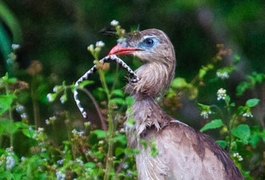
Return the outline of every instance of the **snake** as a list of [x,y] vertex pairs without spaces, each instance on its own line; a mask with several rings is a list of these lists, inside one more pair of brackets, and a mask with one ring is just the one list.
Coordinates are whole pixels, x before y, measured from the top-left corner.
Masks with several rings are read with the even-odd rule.
[[[79,98],[78,89],[79,85],[84,81],[89,79],[98,69],[96,64],[91,68],[83,75],[76,81],[74,85],[75,87],[73,94],[74,94],[74,99],[78,108],[82,115],[84,119],[86,119],[88,114],[87,113],[84,107],[82,106],[81,101]],[[109,55],[99,60],[99,63],[105,64],[104,63],[114,62],[118,64],[124,69],[128,72],[130,80],[130,82],[135,83],[139,81],[139,80],[135,72],[121,59],[115,55]]]

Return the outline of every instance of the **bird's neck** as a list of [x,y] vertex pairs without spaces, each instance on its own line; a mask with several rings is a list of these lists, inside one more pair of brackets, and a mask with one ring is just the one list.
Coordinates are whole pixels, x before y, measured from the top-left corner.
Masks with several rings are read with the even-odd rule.
[[134,119],[136,124],[135,125],[135,130],[138,135],[140,135],[147,129],[153,127],[158,130],[170,122],[170,118],[161,108],[158,104],[156,98],[162,94],[169,86],[174,76],[174,72],[175,66],[170,67],[164,64],[152,63],[147,63],[140,67],[136,72],[137,75],[140,80],[136,83],[129,83],[126,88],[126,91],[130,93],[134,98],[135,102],[128,113],[127,116],[128,119]]
[[136,100],[130,109],[128,109],[127,114],[127,122],[133,120],[134,123],[135,121],[135,124],[132,129],[132,130],[137,137],[141,136],[148,129],[154,129],[159,130],[164,127],[170,122],[171,118],[162,110],[154,98],[149,97],[149,98],[140,99]]
[[175,64],[171,65],[162,63],[151,62],[153,63],[146,63],[136,70],[137,77],[140,79],[137,83],[129,83],[126,88],[126,90],[129,94],[133,95],[136,99],[137,100],[141,100],[147,98],[154,98],[161,96],[164,92],[169,86],[174,76]]

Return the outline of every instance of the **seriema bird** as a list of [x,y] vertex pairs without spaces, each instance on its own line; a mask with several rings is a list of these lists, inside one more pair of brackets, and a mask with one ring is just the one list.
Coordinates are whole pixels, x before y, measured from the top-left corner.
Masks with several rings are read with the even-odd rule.
[[[132,55],[137,57],[144,62],[136,71],[139,81],[135,83],[130,82],[126,87],[126,91],[134,97],[135,101],[132,107],[127,113],[127,120],[135,119],[135,126],[127,128],[127,134],[130,147],[139,149],[140,153],[136,157],[138,176],[140,180],[165,180],[163,179],[208,180],[216,179],[221,180],[232,180],[243,179],[241,174],[227,153],[218,146],[211,138],[206,135],[196,131],[187,125],[169,116],[161,109],[156,100],[169,86],[174,76],[176,62],[174,48],[171,42],[165,33],[157,29],[149,29],[142,31],[133,33],[128,36],[125,41],[118,44],[110,51],[109,55]],[[151,156],[152,145],[156,147],[158,154],[157,156]],[[147,146],[143,145],[143,140]]]

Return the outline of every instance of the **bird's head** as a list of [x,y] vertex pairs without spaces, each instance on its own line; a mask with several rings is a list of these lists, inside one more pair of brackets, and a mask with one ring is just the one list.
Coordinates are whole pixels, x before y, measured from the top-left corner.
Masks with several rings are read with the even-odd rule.
[[161,95],[161,93],[169,87],[171,81],[174,76],[175,66],[176,62],[174,48],[172,44],[167,36],[163,31],[156,29],[149,29],[141,31],[128,34],[125,40],[119,43],[114,47],[110,51],[109,55],[132,55],[137,57],[145,63],[136,71],[137,76],[141,79],[136,83],[132,84],[130,82],[127,86],[127,92],[140,95],[140,97],[155,97]]
[[149,63],[155,62],[158,63],[174,63],[175,59],[175,55],[173,46],[166,34],[162,31],[157,29],[148,29],[143,31],[137,32],[135,32],[128,34],[125,40],[119,43],[114,47],[112,49],[109,54],[110,55],[132,55],[137,57],[144,62]]

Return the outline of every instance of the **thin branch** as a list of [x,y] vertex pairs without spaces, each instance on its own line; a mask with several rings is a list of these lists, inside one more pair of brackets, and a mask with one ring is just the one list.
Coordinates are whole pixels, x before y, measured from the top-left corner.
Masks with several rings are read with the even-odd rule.
[[40,115],[39,104],[38,104],[36,95],[34,90],[35,88],[35,84],[36,82],[34,77],[33,77],[31,85],[31,92],[32,102],[33,110],[34,122],[37,129],[40,125]]
[[112,86],[111,91],[113,91],[114,90],[119,79],[119,73],[118,75],[119,68],[119,64],[116,64],[115,75],[114,81]]
[[107,126],[104,118],[102,114],[99,106],[93,95],[87,90],[83,88],[79,88],[79,90],[83,91],[91,100],[95,107],[98,114],[99,118],[101,122],[101,125],[103,130],[107,130]]

